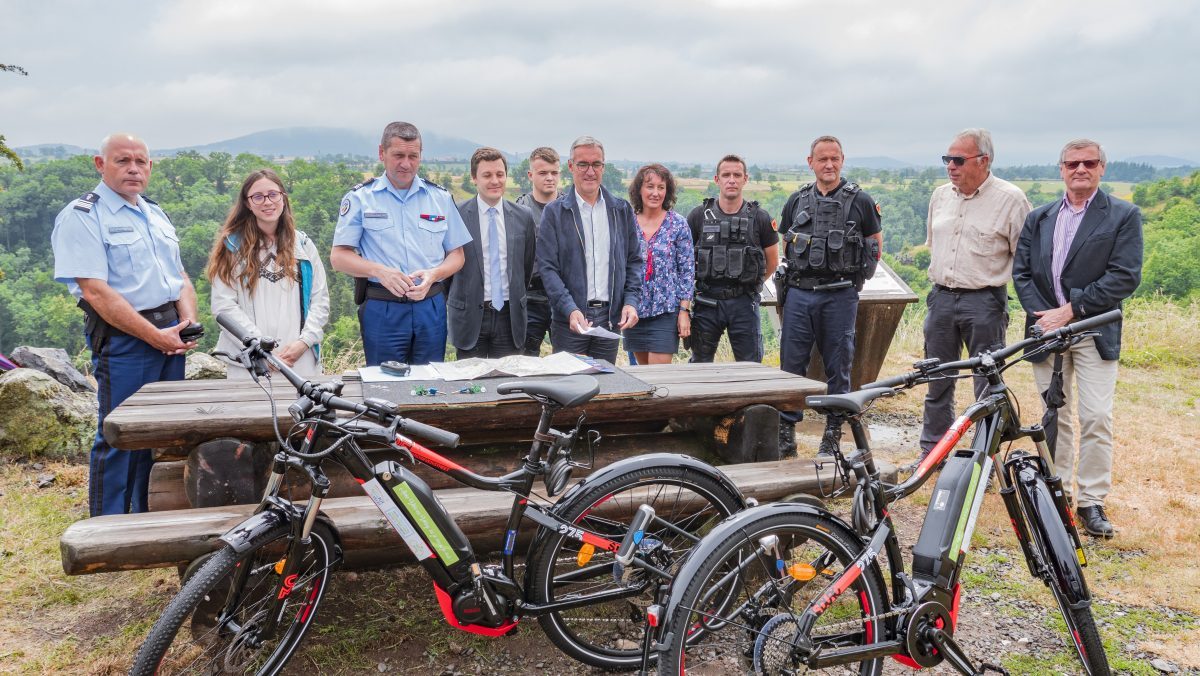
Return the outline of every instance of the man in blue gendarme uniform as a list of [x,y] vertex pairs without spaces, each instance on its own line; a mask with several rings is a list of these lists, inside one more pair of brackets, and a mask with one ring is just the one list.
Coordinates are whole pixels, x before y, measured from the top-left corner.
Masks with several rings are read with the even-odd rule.
[[378,154],[385,167],[384,175],[355,186],[342,200],[330,258],[333,268],[356,277],[356,294],[366,362],[373,366],[389,359],[418,365],[444,360],[447,331],[444,282],[462,267],[464,260],[463,246],[472,240],[449,191],[417,176],[421,158],[422,142],[418,128],[406,122],[392,122],[384,129]]
[[103,437],[103,423],[107,414],[146,383],[184,379],[184,353],[197,344],[180,340],[179,331],[196,320],[196,295],[181,263],[178,235],[164,211],[141,195],[148,183],[152,166],[145,143],[129,134],[115,134],[104,139],[94,162],[103,179],[95,189],[69,204],[57,215],[52,236],[56,280],[66,284],[86,313],[85,329],[98,386],[99,410],[98,430],[90,458],[89,505],[91,516],[147,511],[148,478],[152,461],[151,450],[114,450]]

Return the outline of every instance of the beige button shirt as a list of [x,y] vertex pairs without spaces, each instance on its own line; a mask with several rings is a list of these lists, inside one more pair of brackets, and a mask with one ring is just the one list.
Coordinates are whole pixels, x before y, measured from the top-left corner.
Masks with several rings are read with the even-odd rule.
[[974,194],[963,196],[951,182],[937,187],[931,196],[928,213],[926,245],[930,248],[929,278],[933,283],[952,288],[973,289],[1006,285],[1010,279],[1013,258],[1024,221],[1031,209],[1031,204],[1020,188],[989,173],[988,177]]

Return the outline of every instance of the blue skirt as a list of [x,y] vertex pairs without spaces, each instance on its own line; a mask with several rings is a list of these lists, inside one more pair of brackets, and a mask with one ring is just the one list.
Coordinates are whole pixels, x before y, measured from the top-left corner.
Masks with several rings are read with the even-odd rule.
[[653,317],[641,318],[635,326],[623,331],[624,345],[626,350],[636,352],[649,352],[669,354],[674,354],[678,351],[679,341],[677,322],[677,314],[673,312],[667,312]]

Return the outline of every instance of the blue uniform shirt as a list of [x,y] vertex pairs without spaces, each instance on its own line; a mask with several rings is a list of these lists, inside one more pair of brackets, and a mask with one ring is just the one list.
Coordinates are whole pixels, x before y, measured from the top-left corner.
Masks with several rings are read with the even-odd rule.
[[447,253],[472,241],[450,193],[416,176],[407,191],[396,189],[384,175],[373,179],[347,193],[342,201],[333,241],[333,246],[347,246],[357,248],[364,259],[382,264],[409,274],[417,270],[433,268],[443,261]]
[[102,182],[93,191],[67,205],[57,216],[52,234],[56,281],[65,283],[76,299],[82,295],[75,278],[102,279],[138,311],[154,308],[179,299],[184,282],[178,235],[163,210],[138,195],[136,208]]

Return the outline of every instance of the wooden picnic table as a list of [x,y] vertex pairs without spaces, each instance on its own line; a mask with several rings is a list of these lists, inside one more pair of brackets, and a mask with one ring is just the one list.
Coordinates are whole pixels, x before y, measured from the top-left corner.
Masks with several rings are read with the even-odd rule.
[[[805,396],[825,392],[824,384],[755,362],[629,366],[623,369],[655,388],[654,394],[644,398],[596,398],[584,405],[590,425],[635,425],[697,416],[718,417],[733,414],[746,407],[765,404],[780,410],[803,409]],[[248,440],[274,440],[270,403],[261,389],[250,381],[207,380],[162,382],[145,385],[108,415],[104,424],[105,438],[117,448],[152,448],[187,447],[222,436]],[[465,444],[530,438],[538,420],[539,405],[525,396],[515,395],[499,401],[442,405],[433,400],[400,406],[402,415],[461,434]],[[286,406],[297,398],[293,387],[278,377],[270,389],[286,425]],[[362,401],[361,382],[347,380],[343,394],[347,399]]]

